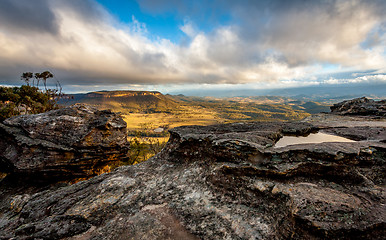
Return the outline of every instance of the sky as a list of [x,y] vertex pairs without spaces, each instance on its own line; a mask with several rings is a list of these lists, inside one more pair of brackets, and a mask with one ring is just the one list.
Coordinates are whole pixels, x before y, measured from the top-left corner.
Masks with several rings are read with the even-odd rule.
[[385,0],[255,0],[190,0],[12,0],[0,0],[0,85],[12,86],[22,84],[20,77],[23,72],[35,72],[50,71],[56,76],[48,84],[59,81],[67,93],[102,90],[158,90],[162,92],[182,93],[186,90],[219,89],[223,90],[281,88],[342,84],[386,84],[386,4]]

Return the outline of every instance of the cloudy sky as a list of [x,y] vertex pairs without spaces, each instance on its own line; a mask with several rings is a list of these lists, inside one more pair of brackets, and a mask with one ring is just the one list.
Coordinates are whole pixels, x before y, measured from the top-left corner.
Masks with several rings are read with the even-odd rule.
[[326,84],[349,84],[360,83],[369,84],[386,83],[386,1],[382,0],[290,0],[233,1],[229,0],[81,0],[0,0],[0,85],[21,85],[20,74],[27,71],[37,72],[47,70],[55,73],[55,80],[59,80],[67,92],[84,92],[107,89],[137,89],[169,91],[182,91],[186,89],[242,89],[280,88]]

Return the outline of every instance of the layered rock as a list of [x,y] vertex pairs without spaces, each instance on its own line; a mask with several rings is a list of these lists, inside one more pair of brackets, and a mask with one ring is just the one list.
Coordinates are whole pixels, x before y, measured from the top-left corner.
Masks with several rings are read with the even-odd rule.
[[366,97],[361,97],[363,98],[358,98],[351,100],[344,101],[336,104],[330,107],[332,113],[340,114],[345,115],[363,115],[370,116],[368,115],[379,116],[386,116],[386,100],[379,101],[375,101],[371,99],[367,99]]
[[[174,128],[171,132],[171,138],[164,150],[148,161],[137,165],[120,167],[116,170],[73,185],[36,193],[24,192],[10,194],[0,187],[0,239],[220,239],[383,239],[385,235],[386,219],[385,169],[386,147],[384,140],[385,119],[378,119],[374,127],[361,119],[350,117],[350,123],[344,124],[345,116],[318,115],[303,122],[287,123],[254,123],[232,124],[202,127],[195,126]],[[303,135],[320,130],[337,134],[346,133],[355,134],[355,129],[365,128],[371,132],[371,138],[362,129],[358,142],[291,145],[276,149],[275,144],[284,134]],[[345,124],[351,131],[344,131]]]
[[124,158],[127,152],[128,148],[126,129],[126,124],[120,116],[110,111],[99,111],[89,106],[83,105],[74,105],[74,106],[51,111],[44,113],[33,115],[26,115],[14,117],[6,120],[0,126],[1,139],[0,140],[0,165],[3,172],[6,171],[25,176],[30,175],[37,175],[40,179],[44,176],[51,178],[72,178],[96,175],[99,170],[109,163]]

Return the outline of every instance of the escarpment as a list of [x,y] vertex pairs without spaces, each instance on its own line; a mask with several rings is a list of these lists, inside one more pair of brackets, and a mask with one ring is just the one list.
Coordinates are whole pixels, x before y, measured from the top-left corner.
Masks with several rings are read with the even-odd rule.
[[[112,172],[68,186],[58,187],[43,191],[27,192],[6,192],[4,184],[0,188],[0,239],[201,239],[383,239],[385,235],[386,219],[385,169],[386,149],[385,137],[386,119],[382,118],[377,119],[329,114],[318,114],[300,122],[282,123],[238,123],[210,126],[191,126],[175,128],[170,131],[171,137],[167,145],[159,154],[147,161],[137,165],[121,167]],[[281,148],[274,145],[285,136],[305,136],[317,132],[339,135],[353,140],[352,142],[333,142],[290,144]]]

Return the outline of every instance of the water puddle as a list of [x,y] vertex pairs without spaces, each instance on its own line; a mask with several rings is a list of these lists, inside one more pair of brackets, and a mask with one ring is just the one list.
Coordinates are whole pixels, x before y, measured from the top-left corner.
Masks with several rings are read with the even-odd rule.
[[309,134],[310,135],[304,137],[302,136],[285,136],[280,139],[275,145],[274,147],[277,148],[284,147],[289,145],[293,145],[311,143],[335,142],[355,142],[355,141],[342,137],[323,133],[317,132],[319,133],[315,133]]

